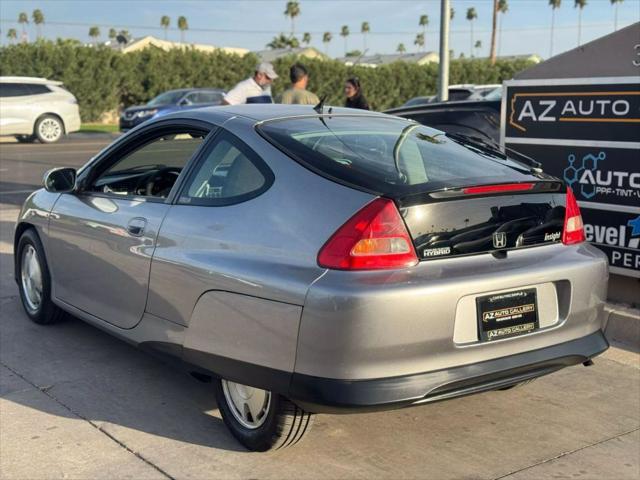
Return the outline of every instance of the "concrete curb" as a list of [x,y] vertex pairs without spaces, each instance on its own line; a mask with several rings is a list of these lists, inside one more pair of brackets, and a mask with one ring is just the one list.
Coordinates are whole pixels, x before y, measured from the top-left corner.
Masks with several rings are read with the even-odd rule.
[[607,303],[605,306],[605,315],[607,315],[607,320],[605,330],[605,334],[608,340],[628,345],[640,351],[640,310],[628,306],[623,304]]

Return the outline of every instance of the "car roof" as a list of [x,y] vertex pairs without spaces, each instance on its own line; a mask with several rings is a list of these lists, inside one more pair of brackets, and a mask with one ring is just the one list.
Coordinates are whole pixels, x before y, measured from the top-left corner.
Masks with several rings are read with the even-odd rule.
[[39,77],[13,76],[0,76],[0,83],[20,83],[41,84],[54,85],[58,86],[63,84],[63,82],[51,80],[45,78]]
[[[219,120],[238,116],[250,119],[259,122],[270,120],[292,118],[304,116],[319,116],[312,105],[257,104],[242,104],[244,105],[226,106],[218,106],[199,108],[172,115],[177,117],[184,116],[205,121]],[[331,113],[335,115],[358,115],[374,117],[387,116],[381,113],[340,107],[325,106],[323,113],[325,115]]]

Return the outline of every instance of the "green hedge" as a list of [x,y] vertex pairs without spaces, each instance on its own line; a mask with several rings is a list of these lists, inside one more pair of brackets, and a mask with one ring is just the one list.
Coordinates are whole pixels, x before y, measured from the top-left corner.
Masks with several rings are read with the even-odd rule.
[[[220,52],[205,53],[194,50],[174,50],[167,52],[153,48],[126,54],[104,47],[84,46],[72,40],[58,40],[57,42],[41,41],[35,43],[13,45],[0,48],[0,75],[38,76],[63,81],[65,85],[78,99],[83,121],[95,121],[105,112],[134,104],[144,103],[165,90],[184,87],[217,87],[229,89],[237,82],[251,74],[258,59],[253,55],[239,56]],[[360,78],[372,108],[380,110],[400,105],[413,96],[435,94],[437,77],[437,64],[421,66],[399,62],[374,68],[345,66],[341,62],[303,59],[310,72],[311,80],[309,88],[320,96],[327,95],[328,104],[341,105],[343,81],[349,76],[356,75]],[[499,83],[531,65],[528,61],[499,61],[493,68],[487,61],[461,59],[450,62],[450,83]],[[296,58],[280,58],[274,65],[282,78],[273,86],[274,94],[278,94],[287,84],[288,68]]]

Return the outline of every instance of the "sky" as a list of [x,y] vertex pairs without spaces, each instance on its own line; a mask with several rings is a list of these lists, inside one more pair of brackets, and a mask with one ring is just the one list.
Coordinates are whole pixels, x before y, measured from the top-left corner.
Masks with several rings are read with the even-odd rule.
[[[17,20],[19,12],[27,12],[30,18],[33,9],[41,9],[46,19],[41,33],[45,38],[70,37],[89,43],[89,26],[99,25],[104,40],[110,27],[128,30],[135,37],[153,35],[163,39],[164,33],[160,28],[160,17],[167,14],[171,19],[170,40],[180,41],[180,34],[176,27],[177,16],[184,15],[190,24],[184,41],[260,50],[279,32],[290,33],[291,23],[284,15],[286,0],[107,0],[1,0],[0,5],[0,35],[2,44],[8,43],[6,33],[10,27],[22,32]],[[417,22],[421,14],[429,15],[425,50],[438,51],[438,40],[440,0],[299,0],[301,13],[295,22],[296,35],[301,38],[303,32],[311,32],[312,45],[324,52],[322,32],[332,31],[333,39],[328,47],[329,56],[343,56],[345,49],[344,39],[338,35],[342,25],[348,25],[351,33],[347,40],[347,50],[364,49],[360,28],[363,21],[369,22],[371,31],[366,40],[368,53],[393,53],[402,42],[410,53],[418,50],[414,43],[416,33],[422,31]],[[550,30],[552,9],[548,5],[548,0],[508,0],[508,12],[501,16],[501,40],[498,47],[500,55],[537,54],[547,59],[550,55]],[[473,43],[480,39],[482,48],[473,48],[474,57],[488,56],[490,40],[492,0],[450,0],[456,14],[451,23],[450,47],[457,58],[463,52],[468,57],[471,49],[470,23],[465,17],[468,7],[474,7],[479,17],[473,23]],[[614,31],[614,9],[609,0],[588,0],[582,14],[582,44]],[[578,13],[573,0],[563,0],[555,16],[554,55],[576,47],[578,40]],[[640,0],[624,0],[618,7],[618,28],[640,21]],[[28,37],[33,40],[36,35],[34,25],[27,26]]]

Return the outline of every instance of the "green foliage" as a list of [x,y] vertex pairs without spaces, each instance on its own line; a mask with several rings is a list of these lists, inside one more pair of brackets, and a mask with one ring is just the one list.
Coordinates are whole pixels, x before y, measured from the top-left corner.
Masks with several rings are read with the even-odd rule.
[[[229,89],[239,81],[251,75],[258,61],[254,55],[238,56],[221,52],[207,53],[192,49],[164,51],[152,48],[126,54],[103,46],[85,46],[76,41],[58,40],[57,42],[41,41],[29,44],[23,43],[0,48],[0,75],[38,76],[63,81],[66,87],[77,97],[83,122],[97,120],[104,112],[146,102],[166,90],[187,87],[217,87]],[[437,64],[419,65],[399,62],[374,68],[359,66],[348,67],[336,60],[301,59],[310,72],[309,89],[320,96],[327,95],[327,104],[341,105],[345,102],[342,93],[344,80],[353,74],[359,77],[372,108],[382,110],[400,105],[411,97],[435,94],[438,69]],[[459,59],[450,61],[450,84],[479,83],[499,83],[531,65],[528,61],[497,61],[494,67],[486,60]],[[297,58],[293,55],[273,62],[281,77],[272,88],[275,97],[287,87],[286,74]]]

